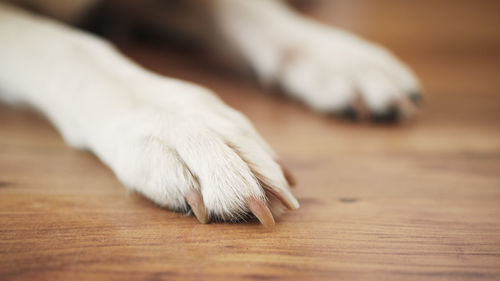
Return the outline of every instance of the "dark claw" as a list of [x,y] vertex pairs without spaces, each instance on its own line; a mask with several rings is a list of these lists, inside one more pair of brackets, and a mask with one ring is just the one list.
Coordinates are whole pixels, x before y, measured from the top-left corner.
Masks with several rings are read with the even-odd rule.
[[398,121],[399,119],[399,110],[395,107],[390,107],[389,110],[383,113],[379,113],[373,114],[371,116],[372,121],[376,123],[394,123]]
[[360,116],[357,110],[353,107],[349,107],[347,108],[341,112],[341,115],[345,118],[354,121],[358,121],[360,117]]
[[421,96],[420,92],[414,91],[415,92],[411,92],[409,96],[410,100],[416,105],[421,105],[423,101],[422,94]]

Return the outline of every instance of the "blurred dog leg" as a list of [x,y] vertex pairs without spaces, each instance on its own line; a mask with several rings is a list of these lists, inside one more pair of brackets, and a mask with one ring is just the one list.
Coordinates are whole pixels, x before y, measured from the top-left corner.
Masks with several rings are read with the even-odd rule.
[[277,84],[291,96],[303,102],[315,110],[328,113],[341,113],[347,110],[361,111],[356,101],[361,100],[372,115],[378,120],[384,120],[384,116],[400,118],[409,118],[414,115],[416,104],[412,102],[414,96],[418,95],[420,88],[418,80],[411,70],[391,54],[388,50],[341,30],[321,24],[296,13],[281,1],[273,0],[215,0],[214,11],[218,26],[226,38],[251,65],[263,84]]

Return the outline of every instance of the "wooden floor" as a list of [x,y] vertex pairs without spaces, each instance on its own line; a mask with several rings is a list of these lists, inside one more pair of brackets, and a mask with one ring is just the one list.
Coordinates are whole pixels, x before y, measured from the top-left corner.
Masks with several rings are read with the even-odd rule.
[[315,280],[500,280],[500,5],[498,1],[401,0],[325,1],[308,13],[326,22],[338,24],[388,46],[413,67],[422,79],[426,89],[426,105],[415,123],[398,126],[380,126],[353,123],[314,114],[279,96],[265,93],[251,82],[219,73],[184,56],[143,44],[122,46],[123,50],[142,64],[158,72],[204,84],[216,90],[226,102],[245,113],[282,157],[300,181],[294,192],[302,205],[300,209],[282,216],[274,230],[269,231],[256,224],[199,224],[194,218],[160,209],[139,196],[127,195],[112,173],[92,155],[68,148],[47,121],[32,113],[0,106],[0,280],[227,280],[246,279],[279,280],[292,279]]

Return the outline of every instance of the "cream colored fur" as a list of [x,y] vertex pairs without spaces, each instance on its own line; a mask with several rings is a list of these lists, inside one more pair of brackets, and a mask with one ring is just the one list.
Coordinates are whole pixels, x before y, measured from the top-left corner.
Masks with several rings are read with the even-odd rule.
[[[298,203],[288,190],[289,186],[277,162],[275,154],[243,115],[227,106],[208,89],[183,81],[160,76],[142,68],[125,57],[104,40],[40,16],[35,16],[11,5],[0,2],[0,98],[6,102],[28,104],[43,113],[58,129],[69,144],[76,148],[90,150],[115,172],[119,179],[129,188],[143,194],[161,206],[182,211],[189,209],[185,199],[186,193],[194,189],[201,192],[206,209],[211,216],[227,220],[241,219],[248,210],[244,200],[249,197],[268,200],[275,213],[279,212],[279,201],[264,191],[263,185],[273,186],[287,197],[293,208],[298,208]],[[261,80],[280,84],[291,95],[319,111],[338,111],[355,101],[355,91],[360,90],[367,105],[372,112],[382,112],[394,102],[408,99],[407,95],[418,88],[418,82],[408,69],[385,50],[345,32],[321,25],[296,14],[279,2],[271,0],[214,0],[213,13],[223,34],[235,45],[257,72]]]

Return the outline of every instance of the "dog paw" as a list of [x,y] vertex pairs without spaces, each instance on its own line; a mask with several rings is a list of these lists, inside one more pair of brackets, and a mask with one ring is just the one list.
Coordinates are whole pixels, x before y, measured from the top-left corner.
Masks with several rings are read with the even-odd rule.
[[279,1],[221,1],[220,5],[216,5],[217,21],[226,39],[251,66],[264,86],[277,85],[289,95],[301,101],[315,110],[328,113],[344,113],[353,117],[361,115],[371,116],[377,121],[396,119],[413,116],[420,98],[419,83],[412,71],[385,49],[339,29],[327,26],[298,14]]
[[239,221],[249,219],[252,212],[265,226],[274,225],[274,217],[280,214],[283,205],[291,209],[299,208],[299,204],[289,190],[292,179],[276,160],[276,155],[262,139],[247,119],[238,112],[230,108],[209,93],[181,94],[174,99],[167,100],[158,98],[144,102],[134,110],[126,113],[114,124],[112,132],[114,152],[109,164],[122,182],[129,188],[142,194],[162,207],[182,212],[191,212],[204,224],[212,220],[229,221]]
[[328,113],[344,114],[353,118],[370,117],[375,121],[393,121],[403,118],[409,118],[413,116],[421,99],[418,80],[409,68],[401,62],[386,49],[344,32],[311,23],[305,29],[309,31],[302,34],[302,41],[294,41],[286,45],[280,52],[280,61],[274,78],[285,92],[303,102],[315,110]]

